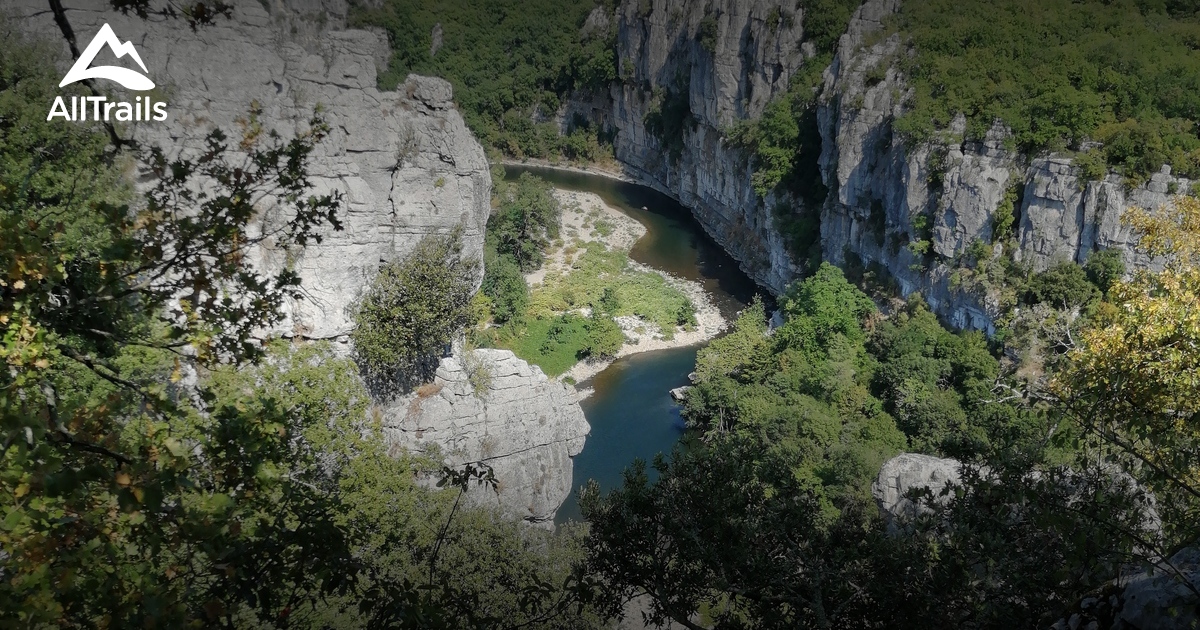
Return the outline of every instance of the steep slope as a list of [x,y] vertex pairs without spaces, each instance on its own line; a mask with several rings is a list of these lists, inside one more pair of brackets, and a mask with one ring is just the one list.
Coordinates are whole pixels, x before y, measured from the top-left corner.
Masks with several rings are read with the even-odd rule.
[[[466,256],[481,256],[491,194],[491,177],[485,155],[454,107],[449,82],[412,75],[393,92],[376,89],[377,59],[387,59],[385,41],[375,33],[341,29],[346,11],[343,0],[305,0],[238,3],[231,19],[218,18],[214,25],[191,30],[182,19],[143,20],[110,10],[104,0],[80,0],[67,3],[67,15],[82,48],[103,23],[110,24],[120,40],[133,42],[157,86],[152,95],[169,104],[167,121],[130,123],[120,130],[144,144],[161,146],[167,153],[194,151],[214,126],[228,131],[234,144],[239,130],[276,129],[286,138],[301,130],[318,107],[332,131],[314,154],[310,169],[315,195],[339,189],[344,195],[341,232],[327,230],[322,242],[293,253],[264,248],[255,253],[257,265],[292,265],[301,276],[306,299],[289,305],[289,324],[275,334],[345,340],[353,324],[346,310],[385,260],[405,256],[423,236],[462,226]],[[571,489],[571,457],[579,452],[588,428],[575,397],[509,353],[483,353],[479,360],[496,378],[487,404],[468,404],[450,395],[466,396],[470,386],[455,379],[454,358],[447,359],[438,379],[446,385],[443,405],[426,404],[421,422],[437,426],[483,426],[499,449],[462,451],[459,431],[430,432],[421,443],[436,442],[451,464],[487,459],[503,488],[502,503],[531,506],[519,515],[536,520],[549,520]],[[13,10],[30,31],[53,41],[64,41],[44,0],[19,0]],[[265,223],[272,219],[269,201],[262,206]],[[101,55],[95,63],[115,63]],[[407,408],[409,400],[389,404]]]
[[[308,299],[292,304],[290,326],[284,333],[314,338],[333,338],[348,332],[350,324],[345,310],[384,259],[405,255],[422,236],[463,225],[467,255],[481,256],[484,228],[489,210],[490,177],[486,158],[452,104],[450,85],[441,80],[414,76],[394,93],[377,90],[375,60],[386,52],[386,43],[379,35],[359,30],[335,30],[338,13],[318,2],[274,3],[269,13],[260,2],[239,2],[232,19],[218,18],[214,25],[191,30],[181,19],[145,20],[108,10],[104,0],[80,0],[63,4],[82,48],[103,23],[110,24],[121,41],[133,41],[157,86],[151,94],[168,104],[168,121],[129,123],[127,132],[139,141],[177,151],[197,149],[209,129],[217,126],[231,133],[248,125],[251,107],[258,106],[257,122],[288,136],[303,128],[318,106],[332,130],[311,163],[315,194],[335,189],[344,192],[343,232],[328,231],[322,244],[299,252],[262,251],[262,265],[293,265],[301,276]],[[19,0],[13,9],[35,33],[63,41],[44,0]]]
[[[998,306],[988,294],[950,286],[954,259],[976,240],[992,243],[997,210],[1010,190],[1015,192],[1016,242],[1015,259],[1032,263],[1035,269],[1043,269],[1060,260],[1082,262],[1095,249],[1117,248],[1123,252],[1128,268],[1150,264],[1132,254],[1131,231],[1120,223],[1119,216],[1129,205],[1156,207],[1169,199],[1168,191],[1189,189],[1190,181],[1172,177],[1168,167],[1145,184],[1129,190],[1119,176],[1110,173],[1098,181],[1086,181],[1068,158],[1051,155],[1030,158],[1006,147],[1007,130],[997,123],[982,142],[962,141],[966,121],[958,117],[940,140],[913,148],[894,140],[892,124],[902,112],[907,86],[893,65],[902,48],[898,35],[874,42],[884,18],[898,8],[899,0],[870,0],[861,7],[840,42],[836,59],[826,73],[819,114],[823,139],[821,173],[831,192],[821,216],[823,252],[834,262],[845,265],[847,253],[858,256],[865,265],[875,261],[893,275],[905,295],[919,290],[935,310],[956,326],[990,330]],[[913,252],[907,245],[927,236],[932,257]],[[918,234],[920,216],[929,227],[927,234]]]
[[785,90],[792,75],[814,51],[801,45],[803,11],[791,11],[790,3],[777,0],[718,0],[702,4],[685,0],[661,0],[657,2],[623,2],[615,14],[620,79],[607,94],[593,100],[579,99],[567,105],[563,119],[568,122],[577,114],[596,121],[613,131],[616,158],[635,176],[678,199],[693,212],[705,230],[725,248],[757,282],[780,292],[793,273],[782,239],[771,227],[770,214],[761,212],[750,182],[751,168],[741,151],[725,145],[723,131],[739,120],[757,117],[773,96]]
[[580,453],[589,429],[572,387],[547,378],[538,367],[527,364],[507,350],[481,349],[443,359],[433,384],[386,407],[382,419],[388,441],[412,450],[424,451],[436,445],[451,466],[480,461],[491,465],[499,483],[496,490],[474,485],[468,496],[474,504],[495,506],[509,516],[536,524],[551,525],[556,511],[573,489],[571,457]]
[[[992,256],[1009,256],[1041,270],[1059,261],[1083,262],[1092,251],[1111,248],[1122,251],[1128,269],[1151,264],[1133,254],[1130,231],[1119,218],[1127,206],[1156,207],[1192,184],[1164,169],[1132,189],[1112,172],[1089,182],[1064,154],[1026,155],[1012,148],[1011,132],[998,122],[982,140],[964,140],[966,121],[961,116],[930,142],[906,145],[892,129],[910,92],[896,62],[905,52],[899,36],[881,37],[885,19],[898,10],[901,0],[867,0],[853,15],[820,86],[817,112],[821,137],[820,176],[829,192],[820,208],[806,208],[786,194],[759,198],[751,187],[752,158],[728,142],[727,132],[735,122],[757,118],[815,52],[805,25],[806,11],[785,0],[727,0],[705,3],[663,0],[656,2],[623,2],[615,12],[621,80],[607,94],[575,98],[559,114],[566,125],[578,114],[613,131],[616,157],[630,174],[678,198],[757,282],[777,293],[799,272],[772,213],[777,203],[789,204],[794,215],[820,213],[820,245],[827,261],[879,270],[905,295],[920,291],[936,312],[957,327],[991,330],[1004,307],[990,288],[960,283],[956,272],[967,249],[977,241],[992,246]],[[1002,236],[992,234],[1002,206],[1016,221]]]

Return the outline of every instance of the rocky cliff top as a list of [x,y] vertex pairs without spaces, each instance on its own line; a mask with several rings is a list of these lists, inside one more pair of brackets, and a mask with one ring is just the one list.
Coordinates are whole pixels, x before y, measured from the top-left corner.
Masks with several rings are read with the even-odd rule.
[[[298,0],[236,3],[232,17],[192,30],[181,19],[144,20],[112,11],[104,0],[66,0],[66,14],[83,48],[102,24],[109,23],[120,40],[133,42],[157,85],[151,96],[168,104],[168,121],[128,123],[128,133],[143,143],[156,144],[171,152],[198,147],[213,126],[236,132],[254,104],[262,110],[257,120],[287,137],[303,129],[318,107],[332,130],[313,156],[310,170],[316,195],[336,189],[344,193],[341,232],[326,232],[322,245],[299,252],[259,251],[258,263],[267,266],[293,265],[301,276],[307,299],[290,305],[290,320],[280,332],[324,339],[345,334],[351,326],[345,311],[383,260],[407,254],[422,236],[464,225],[465,252],[480,257],[490,198],[490,175],[486,157],[452,104],[450,84],[440,79],[412,76],[393,93],[376,89],[377,59],[386,58],[387,43],[378,33],[344,29],[345,0]],[[15,0],[10,10],[34,33],[63,43],[45,0]],[[64,42],[63,71],[70,65]],[[99,87],[117,86],[101,79]]]
[[387,441],[407,448],[422,451],[434,446],[451,466],[480,461],[490,466],[499,482],[498,492],[474,487],[468,495],[475,504],[496,506],[502,513],[537,524],[549,524],[560,506],[573,489],[571,458],[581,451],[590,428],[578,404],[574,388],[548,378],[537,366],[532,366],[506,350],[481,349],[442,359],[433,383],[391,404],[384,410],[384,431]]

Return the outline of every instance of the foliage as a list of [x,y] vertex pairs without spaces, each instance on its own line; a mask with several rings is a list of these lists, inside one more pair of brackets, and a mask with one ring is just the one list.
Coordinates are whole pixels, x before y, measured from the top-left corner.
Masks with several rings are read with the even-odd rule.
[[1120,249],[1105,249],[1091,252],[1088,257],[1083,267],[1089,281],[1093,283],[1102,293],[1106,293],[1113,284],[1123,279],[1125,272],[1125,267]]
[[498,206],[489,218],[488,225],[489,237],[495,240],[495,251],[502,256],[507,256],[514,260],[522,272],[534,271],[541,266],[544,252],[550,240],[558,237],[561,220],[561,208],[549,184],[529,173],[523,173],[515,183],[496,181]]
[[1200,325],[1195,308],[1200,290],[1200,199],[1182,196],[1154,213],[1135,208],[1128,211],[1125,220],[1143,235],[1140,246],[1147,254],[1167,259],[1162,272],[1138,271],[1130,281],[1116,281],[1109,289],[1110,299],[1121,308],[1101,309],[1068,356],[1069,364],[1055,379],[1051,389],[1064,413],[1088,431],[1099,443],[1101,453],[1120,462],[1156,493],[1166,530],[1174,542],[1195,540],[1200,497],[1196,461],[1200,461],[1199,392],[1193,376],[1200,365]]
[[716,15],[707,15],[700,21],[697,32],[697,41],[703,50],[711,54],[715,53],[717,41],[719,33],[719,26]]
[[665,149],[668,158],[672,164],[677,163],[681,156],[685,143],[685,135],[694,130],[696,122],[690,103],[690,74],[685,77],[677,77],[674,85],[664,90],[658,90],[653,96],[653,102],[643,119],[646,131],[656,138],[661,146]]
[[512,257],[500,254],[497,250],[496,239],[489,233],[486,240],[485,271],[480,291],[491,300],[491,313],[496,323],[505,323],[523,316],[529,300],[529,290],[519,266]]
[[671,285],[656,272],[630,270],[627,253],[609,250],[600,242],[587,242],[569,274],[547,273],[542,285],[533,292],[529,311],[537,318],[582,307],[606,308],[611,316],[635,315],[658,326],[666,339],[673,338],[677,326],[695,325],[695,307],[681,290]]
[[426,235],[404,259],[385,263],[352,308],[356,328],[350,333],[359,365],[369,374],[382,378],[427,379],[430,371],[455,335],[472,323],[470,305],[479,262],[463,257],[461,227],[456,227],[449,235]]
[[[109,624],[115,626],[215,625],[247,607],[266,619],[277,619],[292,597],[337,592],[351,574],[343,536],[322,508],[326,499],[282,472],[307,465],[286,410],[266,403],[254,414],[201,388],[185,399],[179,388],[185,362],[202,366],[259,359],[251,334],[280,322],[283,301],[298,297],[296,274],[286,269],[273,274],[247,265],[246,250],[269,238],[284,250],[317,240],[329,225],[336,227],[337,196],[312,196],[307,175],[308,157],[326,130],[319,118],[292,140],[252,131],[235,140],[240,157],[230,154],[230,139],[219,130],[209,134],[196,156],[171,159],[152,147],[137,156],[145,166],[145,194],[135,197],[117,178],[130,155],[107,151],[107,131],[88,124],[64,125],[44,121],[57,72],[44,50],[7,31],[0,61],[0,259],[0,357],[8,367],[0,376],[0,405],[5,437],[0,455],[3,523],[0,540],[6,560],[0,607],[7,622],[24,626]],[[279,201],[279,215],[262,218],[256,206],[267,195]]]
[[822,72],[832,60],[832,54],[825,54],[807,61],[791,78],[788,90],[770,101],[757,119],[742,121],[726,132],[729,142],[743,149],[753,156],[754,170],[751,183],[759,197],[765,197],[782,183],[791,192],[815,207],[824,199],[826,192],[817,165],[821,149],[821,140],[816,117],[816,95],[822,81]]
[[555,377],[568,370],[586,355],[588,347],[588,319],[569,313],[556,316],[529,319],[521,327],[507,327],[500,331],[499,345],[509,348],[519,357],[540,367],[548,376]]
[[[466,122],[483,144],[515,156],[548,157],[560,151],[557,127],[533,122],[536,113],[552,113],[572,90],[579,89],[603,89],[616,78],[616,32],[595,30],[580,35],[586,19],[597,3],[593,0],[506,0],[486,4],[467,0],[389,0],[374,7],[366,3],[356,4],[352,13],[352,24],[382,27],[388,33],[392,54],[388,69],[378,77],[382,89],[394,89],[411,72],[449,79]],[[436,25],[441,25],[440,45],[435,47],[432,34]]]
[[1175,5],[1131,0],[1053,0],[1049,2],[936,0],[903,5],[893,24],[911,43],[916,55],[902,57],[901,67],[915,91],[907,111],[894,127],[901,135],[919,141],[930,139],[935,130],[946,128],[956,113],[966,114],[969,138],[981,138],[997,119],[1012,129],[1016,144],[1028,151],[1078,149],[1086,139],[1105,143],[1098,151],[1109,165],[1122,168],[1129,180],[1140,182],[1166,162],[1182,175],[1200,173],[1200,140],[1196,129],[1197,89],[1200,84],[1200,54],[1193,45],[1200,35],[1200,18]]
[[[980,334],[954,335],[942,328],[918,299],[887,321],[875,322],[873,306],[830,267],[790,289],[780,305],[787,318],[783,327],[766,337],[761,304],[750,307],[731,332],[700,352],[696,385],[686,396],[685,418],[706,430],[703,439],[654,462],[655,482],[641,461],[627,470],[623,486],[604,497],[591,485],[580,502],[592,526],[587,563],[616,598],[648,594],[650,621],[672,620],[684,626],[701,613],[713,628],[969,627],[1048,626],[1074,602],[1111,580],[1130,556],[1145,557],[1144,541],[1154,541],[1148,495],[1105,466],[1064,467],[1061,452],[1047,446],[1048,435],[1061,447],[1080,435],[1038,410],[989,401],[999,367]],[[961,483],[939,494],[918,490],[907,497],[924,508],[904,523],[887,529],[865,491],[887,456],[906,445],[895,424],[906,431],[911,449],[951,451],[965,462]],[[903,576],[897,580],[877,580],[878,575]]]
[[1042,272],[1034,274],[1030,280],[1026,299],[1030,304],[1047,303],[1058,309],[1070,309],[1088,306],[1100,297],[1100,293],[1095,284],[1089,281],[1087,272],[1081,267],[1071,262],[1060,262]]
[[588,356],[602,358],[614,358],[625,342],[625,337],[617,323],[611,317],[603,316],[598,312],[595,312],[588,318],[586,344],[582,351]]

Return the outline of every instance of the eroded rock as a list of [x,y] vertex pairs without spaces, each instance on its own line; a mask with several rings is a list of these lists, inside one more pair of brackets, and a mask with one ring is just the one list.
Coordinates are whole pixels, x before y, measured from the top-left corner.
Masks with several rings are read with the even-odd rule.
[[467,358],[460,355],[443,359],[431,384],[385,407],[383,420],[385,440],[412,450],[427,451],[434,446],[451,466],[480,461],[491,466],[499,483],[498,493],[484,488],[473,488],[469,495],[473,503],[497,506],[503,513],[538,524],[551,524],[556,511],[572,490],[572,457],[580,452],[590,429],[572,387],[547,378],[537,366],[532,366],[506,350],[472,350]]
[[[162,146],[169,154],[197,149],[210,129],[220,126],[236,141],[248,122],[252,105],[259,107],[258,123],[287,137],[304,130],[318,105],[332,131],[316,150],[310,170],[315,195],[336,189],[345,194],[342,212],[343,232],[325,231],[322,244],[291,253],[265,247],[255,255],[256,263],[268,268],[291,265],[301,276],[306,299],[287,305],[289,318],[277,333],[336,339],[352,327],[345,311],[384,260],[407,254],[423,236],[463,225],[466,255],[481,257],[492,184],[485,155],[452,104],[450,84],[440,79],[412,76],[393,92],[376,88],[377,60],[388,57],[386,39],[374,32],[341,29],[346,10],[343,0],[299,0],[235,3],[232,19],[218,18],[213,25],[191,30],[182,19],[145,20],[111,10],[106,0],[64,1],[69,19],[82,48],[103,23],[110,23],[120,41],[133,41],[156,84],[156,100],[168,102],[168,121],[129,123],[126,132],[142,143]],[[22,20],[26,30],[52,42],[65,42],[43,0],[16,0],[4,7]],[[62,71],[69,67],[69,53],[63,43]],[[104,90],[117,85],[102,80]]]

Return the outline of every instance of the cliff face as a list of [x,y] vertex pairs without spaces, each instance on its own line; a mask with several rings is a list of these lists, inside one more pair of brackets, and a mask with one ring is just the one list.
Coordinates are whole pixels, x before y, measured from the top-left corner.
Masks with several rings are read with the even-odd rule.
[[589,426],[581,411],[573,388],[546,377],[537,366],[532,367],[506,350],[472,350],[466,358],[461,354],[442,360],[433,384],[388,406],[384,412],[384,434],[391,443],[422,452],[435,446],[451,466],[480,461],[491,466],[499,483],[496,491],[473,485],[467,497],[475,504],[495,506],[509,516],[537,524],[551,524],[556,511],[572,490],[572,458],[582,450]]
[[[408,253],[421,237],[463,225],[467,255],[480,256],[490,200],[490,174],[484,153],[453,106],[450,85],[442,80],[413,76],[393,93],[376,89],[376,59],[387,53],[386,39],[361,30],[337,30],[345,16],[344,0],[305,0],[237,3],[232,19],[218,18],[213,25],[192,30],[180,19],[143,20],[107,9],[105,0],[67,1],[67,15],[82,49],[103,23],[110,23],[120,41],[133,41],[155,84],[155,99],[168,102],[168,121],[129,123],[126,132],[142,143],[161,145],[168,152],[198,148],[208,130],[219,126],[235,138],[253,103],[262,109],[258,119],[287,137],[304,128],[318,105],[332,132],[317,148],[310,167],[315,194],[335,189],[344,192],[343,232],[326,231],[323,243],[300,252],[260,251],[257,262],[268,267],[291,263],[300,274],[308,298],[290,305],[290,323],[280,332],[315,338],[338,337],[351,328],[345,311],[383,260]],[[52,41],[63,41],[44,0],[17,0],[12,10],[35,32]],[[102,55],[96,63],[113,63]]]
[[[121,41],[132,41],[156,86],[154,99],[168,102],[169,120],[128,124],[121,130],[145,145],[158,145],[170,154],[195,150],[214,126],[226,130],[235,144],[253,103],[260,109],[259,122],[287,138],[304,129],[317,106],[332,130],[313,155],[310,170],[315,195],[337,189],[345,195],[340,217],[344,231],[326,230],[323,242],[292,253],[263,248],[253,254],[256,264],[269,268],[290,263],[300,274],[306,299],[289,305],[289,324],[277,333],[315,338],[338,338],[351,330],[347,309],[383,261],[407,254],[423,236],[462,226],[466,256],[481,256],[491,193],[491,177],[485,155],[453,105],[450,84],[440,79],[412,76],[393,93],[376,89],[376,62],[387,57],[386,41],[375,33],[344,29],[345,0],[278,0],[237,3],[232,17],[192,31],[182,19],[144,20],[111,11],[104,0],[68,0],[67,15],[82,49],[103,23],[109,23]],[[509,353],[479,352],[481,363],[495,377],[486,397],[476,398],[455,360],[447,358],[437,376],[442,395],[418,405],[415,439],[402,441],[406,426],[397,419],[388,434],[396,443],[423,448],[435,443],[453,465],[483,459],[492,465],[502,488],[498,500],[509,513],[537,521],[549,520],[571,489],[571,457],[579,452],[589,428],[573,395]],[[12,10],[30,32],[53,42],[64,41],[44,0],[18,0]],[[387,405],[390,420],[407,415],[412,398]],[[95,63],[130,65],[101,55]],[[69,66],[65,43],[63,71]]]
[[[902,101],[908,88],[892,63],[902,51],[897,35],[873,43],[871,35],[881,28],[881,20],[898,8],[899,0],[870,0],[861,7],[841,39],[836,59],[826,72],[819,113],[823,143],[820,164],[823,179],[831,191],[821,215],[823,252],[835,263],[845,263],[848,254],[857,255],[864,264],[878,263],[894,277],[904,294],[920,291],[934,309],[956,326],[991,330],[997,306],[989,297],[950,286],[951,260],[978,239],[991,244],[997,211],[1007,195],[1015,193],[1015,259],[1029,262],[1039,271],[1058,261],[1084,262],[1093,250],[1115,248],[1123,251],[1127,268],[1145,267],[1151,262],[1132,253],[1133,236],[1118,218],[1131,205],[1154,208],[1167,201],[1174,190],[1187,191],[1191,182],[1171,176],[1166,168],[1144,185],[1128,190],[1119,176],[1110,174],[1100,181],[1085,181],[1066,157],[1048,156],[1031,159],[1005,147],[1007,131],[998,123],[982,141],[962,141],[965,120],[956,120],[941,140],[924,147],[907,147],[893,137],[892,122],[903,112]],[[909,243],[927,236],[936,259],[927,266],[925,257],[908,250]],[[914,219],[924,214],[932,228],[925,236],[914,229]]]
[[[700,223],[757,282],[779,292],[794,273],[782,240],[771,226],[770,214],[760,209],[750,182],[750,167],[741,151],[724,146],[722,130],[742,119],[757,117],[771,98],[786,89],[792,75],[812,53],[801,48],[803,11],[791,11],[793,3],[776,0],[716,0],[705,3],[682,0],[626,1],[617,9],[616,20],[620,80],[612,86],[610,93],[597,99],[570,103],[564,118],[568,123],[575,114],[598,121],[614,132],[615,156],[633,176],[671,195],[691,209]],[[660,137],[647,122],[658,114],[665,118],[662,126],[673,130]]]
[[[843,266],[850,262],[885,270],[904,295],[921,291],[933,309],[957,327],[990,330],[1001,306],[994,296],[952,284],[955,259],[976,240],[992,243],[997,207],[1013,202],[1015,251],[1004,252],[1041,270],[1060,260],[1083,262],[1094,249],[1119,248],[1129,269],[1151,264],[1132,253],[1132,234],[1118,219],[1128,206],[1156,207],[1191,184],[1163,170],[1143,185],[1130,189],[1112,173],[1100,181],[1085,181],[1065,156],[1025,156],[1009,148],[1007,129],[998,124],[981,140],[964,141],[965,120],[959,119],[930,145],[910,147],[893,137],[893,121],[901,114],[908,89],[894,62],[903,52],[900,37],[880,38],[883,20],[898,9],[900,0],[868,0],[857,10],[824,77],[817,110],[823,148],[818,168],[830,193],[821,208],[821,245],[826,259]],[[743,152],[724,145],[722,131],[736,121],[759,116],[768,101],[785,90],[791,76],[813,55],[804,39],[804,12],[781,0],[724,0],[705,4],[671,0],[622,3],[615,16],[621,78],[608,95],[569,102],[562,117],[565,124],[576,114],[600,123],[615,133],[615,156],[631,174],[679,199],[755,280],[777,293],[798,273],[770,216],[777,199],[759,200],[750,186],[751,167]],[[660,138],[650,121],[666,111],[687,115],[678,138]],[[909,249],[910,242],[927,240],[929,256]],[[672,97],[686,101],[687,108],[669,109]]]

